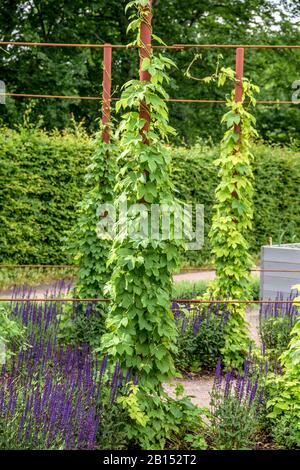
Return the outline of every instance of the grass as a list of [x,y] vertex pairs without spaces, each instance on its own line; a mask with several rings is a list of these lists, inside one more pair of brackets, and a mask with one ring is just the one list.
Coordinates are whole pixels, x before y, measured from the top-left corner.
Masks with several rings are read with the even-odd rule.
[[[172,297],[174,299],[192,299],[202,295],[206,292],[211,281],[205,280],[199,280],[197,281],[180,281],[173,284],[173,288]],[[255,276],[251,276],[251,300],[258,300],[259,298],[260,281],[259,277]]]
[[75,278],[76,270],[69,268],[32,268],[28,267],[18,268],[0,268],[0,290],[5,290],[10,289],[15,286],[20,286],[25,285],[33,287],[43,284],[50,284],[54,282],[62,279],[71,280]]

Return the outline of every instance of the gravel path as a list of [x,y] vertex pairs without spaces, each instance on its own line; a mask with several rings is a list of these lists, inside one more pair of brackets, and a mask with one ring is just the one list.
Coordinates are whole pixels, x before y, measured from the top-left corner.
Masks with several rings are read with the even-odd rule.
[[[215,270],[208,270],[206,271],[188,271],[177,274],[176,273],[173,277],[174,282],[187,281],[194,282],[200,280],[213,280],[215,277]],[[45,284],[37,286],[32,288],[32,297],[37,298],[44,298],[47,291],[48,292],[52,290],[55,284],[51,283],[49,284]],[[12,289],[2,290],[0,288],[0,298],[10,298],[12,293]],[[251,272],[255,276],[259,276],[259,272]],[[69,279],[67,282],[70,283]]]
[[164,386],[165,389],[171,397],[175,398],[175,389],[177,384],[183,385],[184,389],[184,395],[190,396],[194,404],[200,407],[209,407],[210,397],[210,392],[212,388],[214,380],[213,374],[209,375],[197,376],[189,378],[178,378],[174,379]]
[[[201,280],[211,280],[215,279],[215,271],[213,270],[209,270],[205,271],[188,271],[177,274],[173,276],[173,278],[175,282],[184,281],[189,281],[193,282]],[[258,276],[261,274],[257,271],[253,271],[250,273],[254,276]]]

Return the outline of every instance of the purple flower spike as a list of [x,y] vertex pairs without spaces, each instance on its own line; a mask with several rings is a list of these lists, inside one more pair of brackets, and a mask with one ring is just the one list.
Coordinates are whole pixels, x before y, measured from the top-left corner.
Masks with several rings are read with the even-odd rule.
[[221,358],[219,358],[217,362],[215,373],[214,386],[215,388],[219,390],[221,389],[222,381],[222,367]]

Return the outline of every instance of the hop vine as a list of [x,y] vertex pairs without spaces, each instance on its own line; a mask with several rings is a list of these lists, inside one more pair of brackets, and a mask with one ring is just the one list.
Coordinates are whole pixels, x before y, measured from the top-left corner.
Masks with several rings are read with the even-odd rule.
[[112,243],[110,238],[100,237],[97,233],[97,226],[102,217],[106,217],[99,210],[102,204],[113,202],[116,170],[116,160],[117,148],[114,142],[109,144],[103,142],[102,137],[102,133],[99,132],[95,140],[95,150],[88,168],[86,179],[86,183],[87,191],[83,200],[80,205],[78,222],[72,235],[73,243],[73,250],[76,254],[75,259],[79,266],[78,277],[74,294],[79,297],[84,298],[104,297],[104,287],[110,279],[111,273],[111,268],[107,265],[107,261]]
[[[242,299],[248,299],[250,295],[250,269],[252,265],[247,237],[252,228],[253,208],[253,181],[251,145],[251,140],[257,136],[254,117],[247,108],[256,104],[254,94],[259,92],[259,88],[244,77],[242,84],[243,91],[241,101],[237,102],[235,98],[235,91],[233,90],[230,97],[226,99],[226,107],[230,109],[223,115],[222,122],[227,128],[221,143],[221,150],[220,157],[215,163],[219,170],[219,184],[216,189],[214,211],[211,229],[209,234],[216,271],[216,281],[212,284],[210,292],[215,298]],[[245,315],[245,305],[230,305],[231,314],[226,327],[224,347],[222,351],[225,365],[229,367],[240,367],[249,348],[250,340]],[[236,84],[235,72],[231,69],[222,67],[217,76],[218,86],[223,86],[228,79]]]
[[[176,374],[172,356],[175,351],[177,333],[171,309],[172,274],[178,265],[179,259],[178,251],[181,240],[155,240],[148,236],[128,236],[136,229],[136,219],[130,215],[126,229],[121,222],[118,227],[109,262],[114,266],[111,283],[111,291],[113,305],[107,320],[107,332],[103,338],[103,349],[120,362],[122,369],[132,369],[140,378],[142,384],[150,389],[161,390],[163,381]],[[156,58],[152,55],[142,61],[142,70],[149,72],[149,81],[132,80],[126,83],[120,100],[117,104],[117,110],[122,111],[122,118],[118,131],[121,153],[118,160],[119,172],[117,179],[116,191],[119,195],[116,202],[116,207],[126,199],[128,205],[140,203],[149,211],[151,204],[172,204],[174,200],[170,178],[170,169],[171,157],[165,144],[169,134],[174,132],[168,121],[168,111],[165,100],[168,96],[163,86],[170,81],[167,72],[174,65],[172,61],[161,54]],[[139,17],[130,28],[136,29],[144,17],[146,2],[132,2],[139,7]],[[149,127],[141,114],[141,108],[147,111],[150,117]]]

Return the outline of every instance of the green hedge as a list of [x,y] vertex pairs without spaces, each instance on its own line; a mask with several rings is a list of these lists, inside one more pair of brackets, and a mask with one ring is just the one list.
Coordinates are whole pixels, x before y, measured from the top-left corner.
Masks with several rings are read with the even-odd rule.
[[[18,263],[63,263],[67,261],[64,249],[64,238],[76,219],[76,205],[82,198],[84,183],[83,174],[94,147],[94,141],[81,131],[47,134],[41,130],[29,129],[16,130],[0,129],[0,261]],[[260,246],[268,242],[270,236],[274,243],[300,241],[300,207],[298,203],[300,199],[300,153],[286,148],[272,147],[260,144],[253,148],[254,157],[255,193],[254,231],[249,236],[253,254],[259,254]],[[207,234],[209,229],[215,187],[217,183],[217,170],[212,163],[218,154],[218,148],[211,148],[198,145],[190,149],[180,148],[169,148],[173,156],[173,181],[179,196],[187,201],[202,203],[205,207],[205,244],[201,251],[187,253],[186,264],[198,265],[208,262],[210,249]]]
[[[285,243],[300,241],[300,152],[287,148],[283,148],[258,144],[253,147],[252,152],[254,156],[254,211],[253,232],[248,234],[252,252],[255,256],[259,255],[261,246],[268,243],[271,236],[274,243]],[[189,202],[194,201],[205,205],[205,241],[203,249],[198,252],[187,252],[187,263],[193,265],[209,262],[210,244],[207,236],[210,226],[215,189],[217,182],[217,171],[213,163],[218,155],[218,148],[212,148],[200,146],[196,146],[190,149],[177,148],[172,150],[173,156],[173,180],[182,198]]]
[[62,239],[74,223],[77,216],[75,210],[76,203],[82,198],[82,184],[86,163],[93,146],[91,140],[80,131],[79,134],[68,132],[61,134],[55,132],[49,135],[40,130],[28,129],[16,130],[0,129],[0,258],[1,262],[24,263],[40,263],[49,264],[63,263],[67,260],[62,248]]

